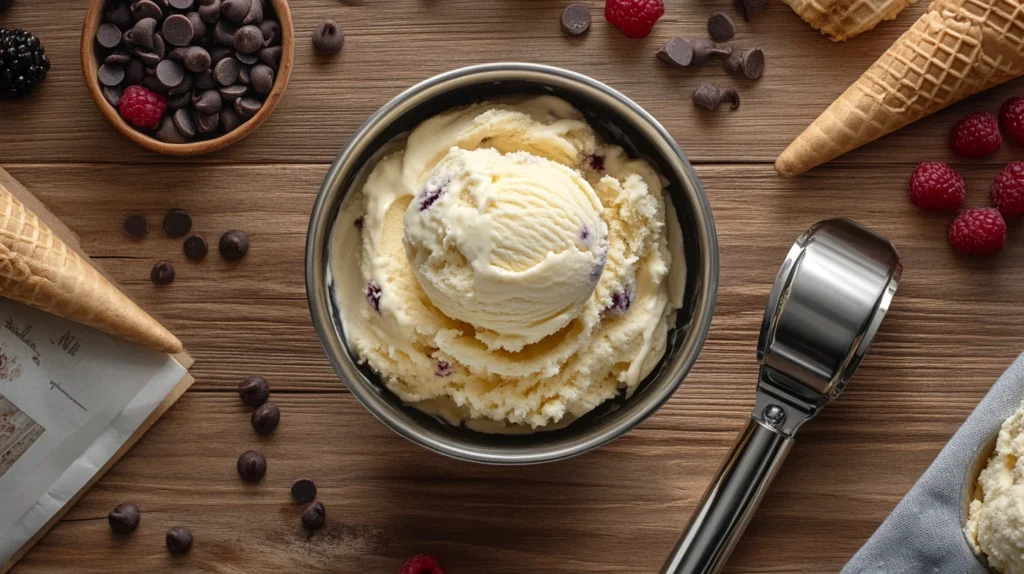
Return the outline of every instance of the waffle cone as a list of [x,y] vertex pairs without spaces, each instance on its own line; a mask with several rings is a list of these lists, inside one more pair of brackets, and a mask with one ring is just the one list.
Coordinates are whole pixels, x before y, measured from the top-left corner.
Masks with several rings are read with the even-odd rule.
[[924,15],[906,32],[852,85],[841,95],[780,155],[775,164],[776,170],[785,177],[795,176],[944,108],[964,98],[1024,74],[1024,0],[936,0]]
[[148,345],[169,353],[182,352],[182,345],[179,340],[133,302],[89,263],[59,238],[0,183],[0,295],[16,301],[135,342]]
[[918,0],[784,0],[784,2],[806,22],[833,41],[838,42],[845,41],[873,28],[884,20],[892,20],[905,8]]

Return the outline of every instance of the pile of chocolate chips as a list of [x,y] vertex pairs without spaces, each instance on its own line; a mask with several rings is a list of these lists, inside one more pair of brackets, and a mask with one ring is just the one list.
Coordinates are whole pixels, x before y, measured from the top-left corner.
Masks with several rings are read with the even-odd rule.
[[101,62],[98,75],[104,97],[115,109],[119,106],[125,87],[139,85],[166,97],[167,115],[163,117],[154,135],[166,143],[180,143],[217,137],[234,130],[258,112],[274,85],[282,53],[280,24],[275,18],[268,0],[109,0],[96,36]]

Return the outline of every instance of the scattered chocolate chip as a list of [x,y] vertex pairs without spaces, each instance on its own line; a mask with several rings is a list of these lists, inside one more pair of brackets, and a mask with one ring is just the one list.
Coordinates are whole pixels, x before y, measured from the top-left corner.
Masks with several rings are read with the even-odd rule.
[[226,58],[216,63],[213,71],[215,79],[223,86],[229,86],[237,82],[241,67],[241,63],[237,59],[231,58]]
[[755,16],[763,12],[768,3],[768,0],[736,0],[738,7],[743,14],[744,20],[749,21]]
[[324,528],[326,517],[326,510],[324,506],[321,502],[317,501],[308,505],[301,515],[301,520],[305,529],[309,531],[315,531]]
[[693,45],[687,40],[680,37],[672,37],[656,54],[657,58],[665,63],[681,67],[688,67],[693,61]]
[[299,504],[305,504],[315,500],[317,492],[317,486],[313,480],[306,478],[299,478],[292,483],[291,490],[291,494],[294,501]]
[[123,95],[123,87],[112,87],[104,86],[101,90],[105,100],[112,106],[118,108]]
[[[173,121],[178,131],[186,138],[193,138],[197,135],[195,124],[192,118],[192,114],[187,109],[178,109],[173,116]],[[187,245],[189,240],[186,240],[186,247]],[[186,254],[188,253],[188,249],[186,248]]]
[[111,528],[116,534],[125,535],[132,533],[137,529],[140,523],[141,519],[140,511],[136,505],[131,503],[123,503],[116,506],[108,515],[108,522]]
[[221,110],[223,103],[220,93],[216,90],[206,90],[193,95],[193,105],[198,112],[202,114],[212,114],[217,113]]
[[144,238],[148,233],[148,223],[145,217],[139,214],[136,214],[126,217],[123,223],[123,229],[128,236],[137,239]]
[[561,16],[561,25],[563,30],[567,33],[574,36],[580,35],[586,32],[589,28],[591,24],[591,14],[589,9],[583,4],[571,4],[564,9]]
[[280,421],[280,411],[276,404],[267,402],[256,408],[253,412],[251,418],[252,425],[258,434],[263,435],[268,435],[274,432],[278,426]]
[[270,389],[269,382],[264,377],[256,375],[247,377],[240,382],[238,388],[239,395],[243,403],[248,406],[253,408],[258,407],[266,403],[270,393]]
[[230,133],[239,127],[244,121],[232,107],[226,107],[220,111],[220,122],[226,133]]
[[266,473],[267,463],[265,457],[260,453],[254,450],[250,450],[243,453],[239,458],[237,462],[237,470],[241,478],[247,482],[256,482],[262,479]]
[[177,526],[170,529],[165,536],[165,541],[167,548],[170,553],[179,555],[188,553],[191,549],[193,545],[193,536],[191,532],[188,528],[181,526]]
[[208,2],[202,2],[198,9],[198,13],[205,23],[211,25],[215,24],[219,21],[221,14],[221,0],[213,0]]
[[200,133],[210,133],[216,130],[219,126],[219,120],[220,116],[218,111],[210,114],[198,113],[196,118],[197,128]]
[[125,75],[125,69],[121,66],[110,64],[103,64],[98,71],[98,78],[101,84],[108,87],[114,87],[120,85],[124,79]]
[[182,209],[171,209],[165,216],[163,223],[164,229],[170,237],[183,237],[192,229],[192,220],[188,212]]
[[723,102],[730,102],[732,111],[736,109],[740,106],[740,99],[737,91],[731,88],[721,88],[709,83],[703,83],[696,88],[693,95],[694,104],[702,108],[709,110],[715,110]]
[[342,30],[333,20],[327,20],[316,27],[312,36],[312,42],[316,51],[323,54],[334,54],[340,51],[343,45],[344,39],[344,35]]
[[279,22],[272,20],[264,20],[258,26],[262,33],[264,46],[272,46],[280,43],[281,37],[281,28]]
[[104,48],[112,49],[118,46],[122,40],[122,31],[115,25],[111,23],[104,23],[97,28],[96,39],[99,45]]
[[154,266],[151,272],[151,278],[152,282],[158,285],[167,285],[174,281],[175,275],[175,271],[172,265],[166,261],[158,261]]
[[132,27],[134,20],[130,7],[127,3],[120,2],[110,5],[108,10],[104,13],[104,17],[105,21],[114,25],[121,29],[128,29]]
[[707,27],[710,38],[715,42],[720,43],[729,41],[735,36],[735,27],[731,18],[722,12],[714,12],[708,19]]
[[194,36],[195,31],[192,23],[187,16],[180,14],[174,14],[167,17],[164,21],[161,30],[163,36],[167,43],[176,46],[188,46],[191,42]]
[[184,11],[192,8],[195,0],[167,0],[167,2],[170,6],[175,9]]
[[258,94],[264,95],[269,94],[273,87],[275,78],[275,74],[273,70],[270,66],[263,64],[258,64],[253,66],[250,72],[251,84],[254,91]]
[[280,62],[283,50],[282,46],[274,46],[272,47],[268,47],[261,50],[257,53],[259,60],[266,64],[276,71],[279,67]]
[[208,246],[206,240],[202,237],[198,235],[192,235],[185,240],[183,244],[183,251],[187,258],[191,260],[200,260],[204,259],[208,252]]
[[219,244],[219,250],[223,258],[233,261],[238,261],[245,257],[249,248],[249,240],[247,236],[244,232],[237,230],[231,230],[224,233],[220,239]]
[[152,19],[155,21],[163,19],[163,13],[159,6],[154,2],[150,0],[140,0],[131,5],[131,12],[133,19],[137,22],[144,19]]
[[242,97],[234,100],[234,106],[235,110],[242,118],[247,120],[253,117],[262,107],[262,102],[254,98],[248,97]]
[[172,88],[181,84],[185,77],[185,70],[181,63],[170,60],[161,60],[156,67],[156,78],[167,88]]
[[763,73],[765,65],[765,58],[762,50],[758,48],[751,48],[733,52],[730,56],[724,63],[724,67],[727,72],[732,75],[743,76],[749,79],[754,80],[758,79]]
[[187,140],[176,127],[171,116],[165,116],[161,121],[157,130],[154,135],[160,141],[171,144],[178,144],[187,143]]

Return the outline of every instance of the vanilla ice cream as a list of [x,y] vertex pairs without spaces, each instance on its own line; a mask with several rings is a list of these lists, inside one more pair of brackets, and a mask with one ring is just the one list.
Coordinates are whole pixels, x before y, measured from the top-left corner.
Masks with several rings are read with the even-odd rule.
[[975,491],[977,498],[971,502],[968,519],[965,531],[976,552],[986,557],[990,566],[1004,574],[1024,574],[1024,431],[1024,402],[1017,412],[1003,423],[998,436],[995,450],[985,469],[979,475]]
[[603,142],[573,106],[553,96],[539,96],[478,104],[449,111],[425,121],[384,155],[347,197],[332,234],[331,273],[348,346],[403,401],[474,429],[489,432],[519,432],[563,426],[621,392],[631,393],[665,354],[668,330],[681,303],[684,278],[680,230],[670,203],[663,196],[663,180],[646,161],[629,158],[621,148]]

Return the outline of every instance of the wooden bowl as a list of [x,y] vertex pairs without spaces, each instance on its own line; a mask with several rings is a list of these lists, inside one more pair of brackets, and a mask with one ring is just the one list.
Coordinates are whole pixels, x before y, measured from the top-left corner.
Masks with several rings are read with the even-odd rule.
[[102,23],[104,10],[107,0],[92,0],[85,18],[81,39],[81,64],[88,91],[103,115],[118,131],[135,143],[145,148],[164,154],[182,156],[193,156],[205,154],[224,148],[244,138],[254,131],[269,117],[282,97],[287,86],[293,65],[294,49],[294,34],[292,18],[287,0],[266,0],[273,8],[281,28],[282,57],[275,77],[275,83],[259,111],[233,131],[215,138],[180,144],[165,143],[137,129],[124,120],[116,109],[103,97],[97,75],[100,64],[95,38],[98,28]]

